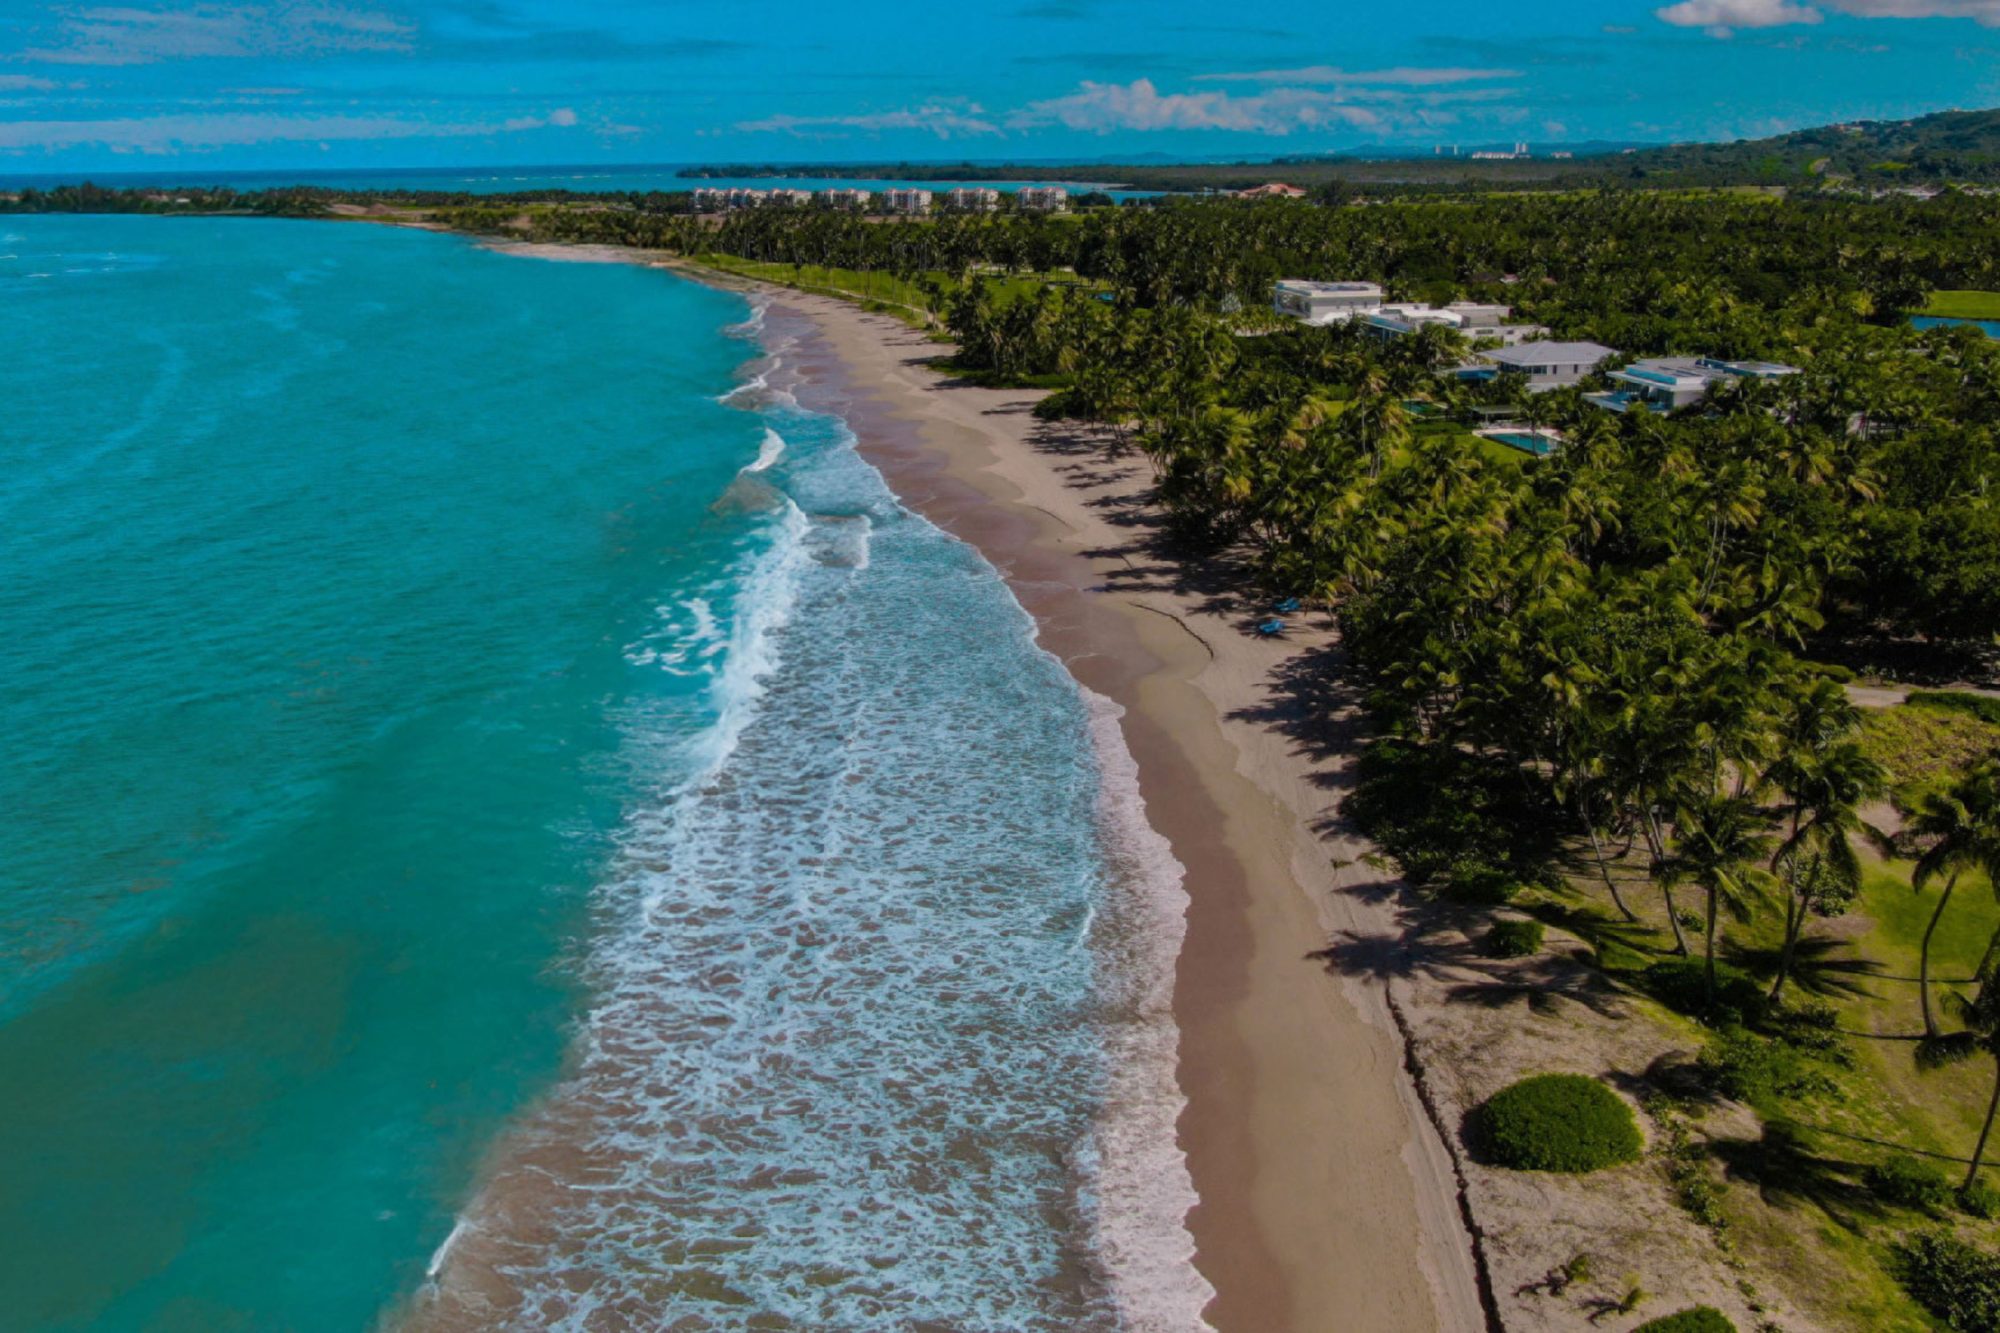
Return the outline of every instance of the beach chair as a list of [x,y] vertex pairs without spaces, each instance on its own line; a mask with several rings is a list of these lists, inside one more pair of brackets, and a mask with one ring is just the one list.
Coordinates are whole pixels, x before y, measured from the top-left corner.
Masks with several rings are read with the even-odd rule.
[[1257,634],[1261,637],[1269,638],[1282,636],[1286,629],[1286,622],[1280,619],[1273,618],[1260,623],[1256,628]]
[[1273,609],[1280,614],[1289,614],[1298,612],[1302,606],[1299,598],[1291,597],[1277,602]]

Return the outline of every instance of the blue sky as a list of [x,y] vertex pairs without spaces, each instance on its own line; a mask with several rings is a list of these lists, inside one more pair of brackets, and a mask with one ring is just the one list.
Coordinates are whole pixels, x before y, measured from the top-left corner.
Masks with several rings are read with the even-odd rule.
[[0,171],[160,170],[195,161],[210,169],[630,162],[1189,156],[1319,151],[1366,143],[1728,138],[1833,121],[2000,105],[2000,0],[1405,0],[1284,0],[1012,0],[922,4],[864,0],[299,0],[79,3],[0,0]]

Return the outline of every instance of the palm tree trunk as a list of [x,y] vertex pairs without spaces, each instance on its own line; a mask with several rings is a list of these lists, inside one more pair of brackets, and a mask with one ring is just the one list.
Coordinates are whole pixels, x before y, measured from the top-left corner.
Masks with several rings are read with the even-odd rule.
[[[1684,959],[1689,956],[1689,950],[1676,913],[1671,885],[1662,879],[1660,886],[1675,944],[1675,953]],[[1644,812],[1649,852],[1656,866],[1664,859],[1664,841],[1651,808]]]
[[1995,1077],[1993,1093],[1962,1189],[1969,1190],[1977,1181],[1987,1143],[1994,1123],[1996,1110],[2000,1110],[2000,1053],[1995,1053]]
[[1614,903],[1628,922],[1635,922],[1639,919],[1623,900],[1614,878],[1609,870],[1599,833],[1594,825],[1589,825],[1589,832],[1599,870]]
[[1707,889],[1705,931],[1705,985],[1708,1008],[1713,1011],[1716,995],[1715,956],[1715,943],[1718,908],[1718,893],[1712,886]]
[[1920,1002],[1926,1038],[1936,1037],[1937,1031],[1931,1008],[1928,986],[1929,957],[1932,938],[1955,888],[1957,873],[1953,871],[1941,893],[1938,905],[1929,921],[1921,943],[1919,983],[1920,987]]

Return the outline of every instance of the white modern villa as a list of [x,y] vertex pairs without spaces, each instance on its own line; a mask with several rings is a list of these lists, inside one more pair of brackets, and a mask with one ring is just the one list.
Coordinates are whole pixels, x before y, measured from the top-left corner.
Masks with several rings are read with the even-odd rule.
[[1533,341],[1477,353],[1474,361],[1456,372],[1461,379],[1489,379],[1510,371],[1526,375],[1530,392],[1541,392],[1574,385],[1596,371],[1603,363],[1619,355],[1614,349],[1592,342]]
[[1280,280],[1274,288],[1273,307],[1277,312],[1313,325],[1324,325],[1347,320],[1380,310],[1386,294],[1379,284],[1353,281],[1327,282],[1300,280]]
[[1514,313],[1509,306],[1467,302],[1456,302],[1443,307],[1398,303],[1386,304],[1362,316],[1367,331],[1383,338],[1403,336],[1427,326],[1440,326],[1455,330],[1474,342],[1497,341],[1504,346],[1512,346],[1548,335],[1548,330],[1540,325],[1508,323]]
[[1616,412],[1643,410],[1664,413],[1696,404],[1705,399],[1716,384],[1745,379],[1768,380],[1799,374],[1799,368],[1766,361],[1731,361],[1703,356],[1644,359],[1609,373],[1609,378],[1620,387],[1605,393],[1588,395],[1588,402]]

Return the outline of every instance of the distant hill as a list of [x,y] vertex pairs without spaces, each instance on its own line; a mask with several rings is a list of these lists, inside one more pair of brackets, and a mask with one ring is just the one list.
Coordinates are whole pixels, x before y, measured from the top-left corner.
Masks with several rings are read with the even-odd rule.
[[1609,169],[1632,180],[1665,177],[1735,184],[1793,184],[1830,177],[1885,184],[1901,180],[1933,182],[1949,180],[1991,182],[2000,179],[2000,110],[1947,111],[1903,121],[1862,121],[1807,129],[1762,139],[1659,147],[1628,153]]
[[1530,144],[1528,157],[1474,160],[1475,145],[1461,146],[1461,156],[1440,156],[1418,149],[1373,145],[1337,153],[1233,162],[1193,161],[1163,162],[1154,154],[1114,161],[1076,162],[723,165],[688,168],[682,176],[794,176],[934,180],[1072,180],[1080,175],[1133,188],[1171,191],[1240,189],[1277,178],[1313,189],[1384,186],[1413,189],[1596,187],[1627,185],[1650,187],[1747,185],[1801,187],[1844,181],[1871,187],[1940,182],[2000,183],[2000,110],[1947,111],[1904,121],[1865,121],[1806,129],[1762,139],[1639,147],[1603,141],[1572,144]]

